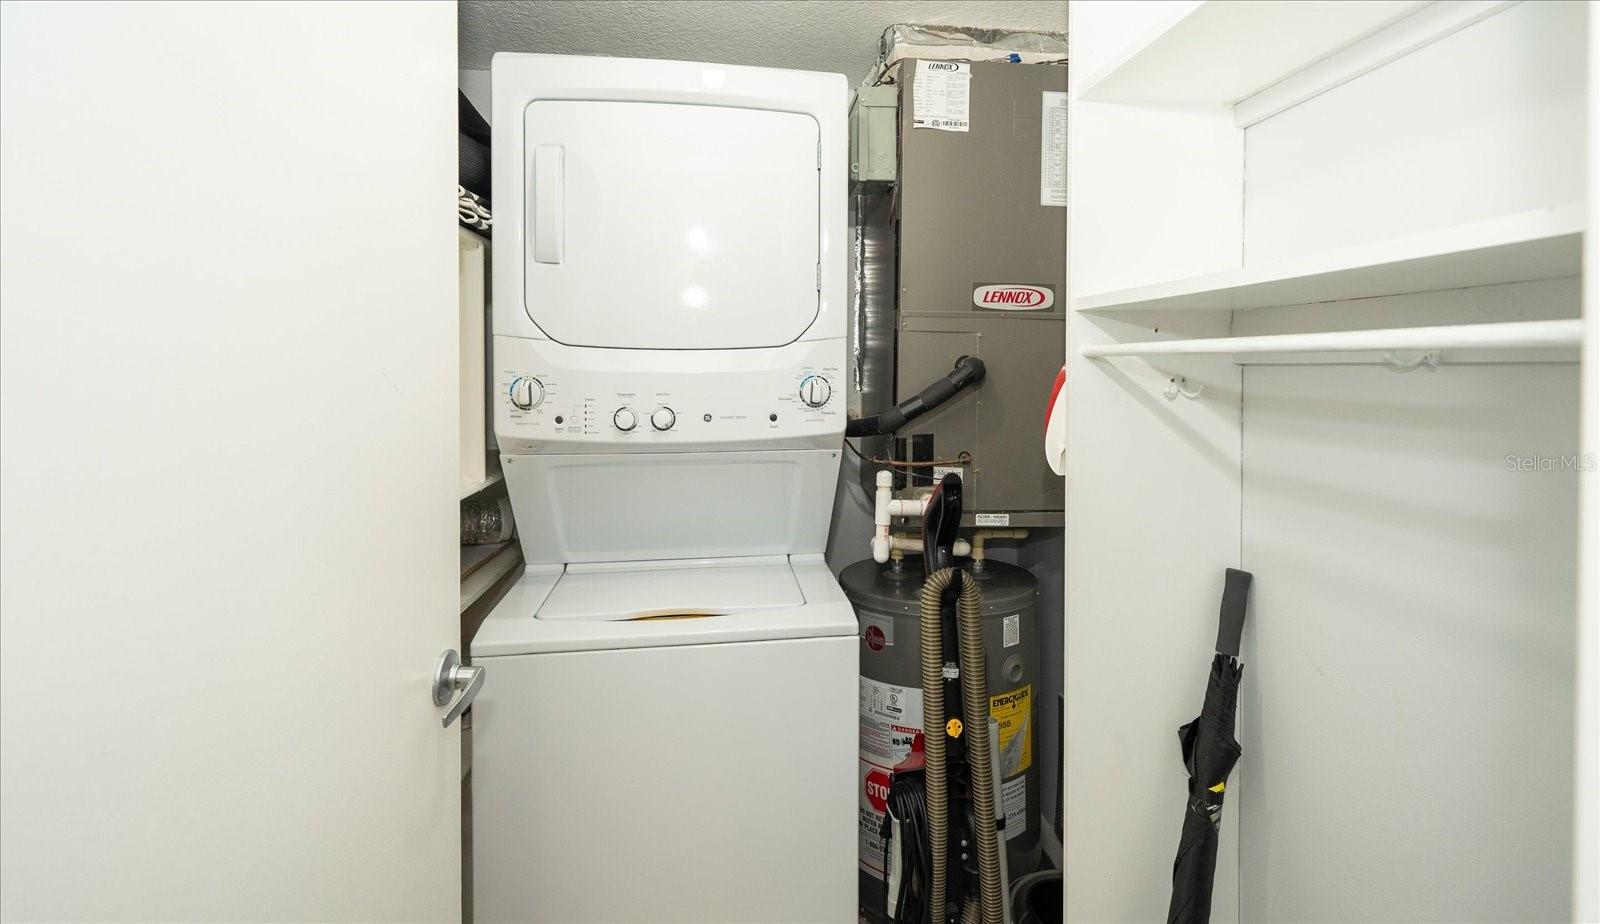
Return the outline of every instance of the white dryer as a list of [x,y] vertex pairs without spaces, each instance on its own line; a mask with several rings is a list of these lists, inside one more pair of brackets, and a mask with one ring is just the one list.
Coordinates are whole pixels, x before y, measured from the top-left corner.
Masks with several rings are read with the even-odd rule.
[[469,650],[488,678],[473,708],[473,904],[478,921],[850,921],[855,917],[857,632],[852,610],[823,560],[842,446],[845,351],[845,79],[838,75],[648,60],[499,54],[493,64],[495,430],[528,570],[480,628]]

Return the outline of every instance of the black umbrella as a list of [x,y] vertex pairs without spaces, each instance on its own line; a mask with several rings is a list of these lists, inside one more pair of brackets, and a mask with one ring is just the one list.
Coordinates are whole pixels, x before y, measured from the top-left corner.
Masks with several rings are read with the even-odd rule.
[[1222,808],[1228,776],[1242,753],[1234,734],[1237,694],[1242,671],[1239,648],[1252,574],[1231,568],[1226,571],[1216,647],[1201,713],[1179,730],[1181,754],[1189,776],[1188,795],[1181,838],[1173,869],[1173,887],[1168,916],[1168,924],[1202,924],[1209,923]]

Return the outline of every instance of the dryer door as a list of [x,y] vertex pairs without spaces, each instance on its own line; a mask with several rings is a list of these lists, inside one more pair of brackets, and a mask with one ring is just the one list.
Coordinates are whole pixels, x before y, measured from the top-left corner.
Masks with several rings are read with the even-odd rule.
[[531,318],[548,337],[563,344],[594,347],[661,349],[716,349],[778,346],[799,339],[818,314],[819,126],[809,115],[717,106],[605,101],[535,100],[525,109],[526,233],[524,302]]

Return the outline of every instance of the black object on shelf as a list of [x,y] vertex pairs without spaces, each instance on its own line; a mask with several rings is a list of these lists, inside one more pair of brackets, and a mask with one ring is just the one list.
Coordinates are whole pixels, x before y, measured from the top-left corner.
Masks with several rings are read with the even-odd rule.
[[458,184],[475,195],[486,202],[491,198],[491,137],[490,126],[464,94],[458,90]]

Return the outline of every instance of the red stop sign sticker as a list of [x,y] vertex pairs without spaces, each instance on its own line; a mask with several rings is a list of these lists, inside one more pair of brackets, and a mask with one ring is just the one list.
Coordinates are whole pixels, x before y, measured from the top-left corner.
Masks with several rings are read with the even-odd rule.
[[886,641],[885,635],[880,627],[873,625],[866,628],[864,635],[865,641],[870,650],[875,651],[881,651],[885,647]]
[[868,773],[864,780],[865,793],[873,809],[877,812],[882,813],[886,811],[887,798],[889,794],[891,779],[887,771],[876,768]]

